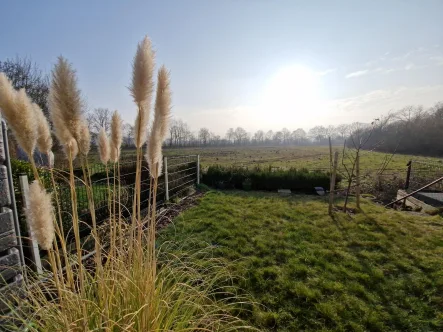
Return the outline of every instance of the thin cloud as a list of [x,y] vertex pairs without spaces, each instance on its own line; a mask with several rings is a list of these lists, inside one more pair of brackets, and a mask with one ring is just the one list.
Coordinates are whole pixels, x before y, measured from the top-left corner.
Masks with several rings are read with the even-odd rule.
[[346,74],[346,78],[351,78],[360,77],[368,74],[369,72],[369,70],[362,70],[354,72],[353,72],[347,75]]
[[319,76],[324,76],[335,72],[338,70],[335,68],[330,68],[332,69],[328,69],[324,71],[317,72],[316,74]]

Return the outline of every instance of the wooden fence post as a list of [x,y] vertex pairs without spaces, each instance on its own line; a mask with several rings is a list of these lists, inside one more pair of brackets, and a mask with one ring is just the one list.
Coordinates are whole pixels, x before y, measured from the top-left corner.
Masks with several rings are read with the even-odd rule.
[[329,135],[329,144],[330,160],[330,171],[332,174],[333,163],[333,159],[332,146],[331,137]]
[[410,160],[407,165],[407,174],[405,184],[404,190],[405,188],[405,190],[409,188],[410,180],[411,171],[412,165],[412,160]]
[[330,185],[329,204],[329,215],[332,215],[332,210],[334,197],[335,185],[336,180],[336,176],[338,161],[338,151],[336,151],[334,155],[333,169],[332,171]]
[[357,209],[360,209],[360,196],[361,192],[360,183],[360,155],[358,150],[356,157],[356,205]]
[[197,184],[200,184],[200,155],[197,155]]
[[168,170],[167,157],[164,157],[164,164],[163,162],[164,167],[165,183],[165,196],[167,203],[169,200],[169,191]]
[[[34,264],[36,272],[41,275],[43,271],[42,269],[42,265],[39,250],[38,244],[36,240],[33,232],[30,226],[28,219],[26,219],[26,225],[29,236],[28,242],[31,250],[32,260]],[[25,209],[28,208],[29,202],[29,187],[28,178],[26,174],[19,175],[20,188],[23,202],[23,206]]]

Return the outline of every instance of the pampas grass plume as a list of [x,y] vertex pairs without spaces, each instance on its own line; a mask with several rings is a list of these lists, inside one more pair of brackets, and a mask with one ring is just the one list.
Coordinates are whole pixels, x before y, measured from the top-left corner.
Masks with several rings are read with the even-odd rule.
[[144,108],[145,106],[150,104],[154,85],[153,80],[153,75],[155,63],[154,58],[154,53],[152,49],[152,45],[150,39],[146,36],[138,45],[136,54],[133,61],[133,74],[132,83],[130,90],[132,97],[139,108]]
[[79,150],[77,141],[73,138],[71,138],[71,139],[67,144],[63,146],[64,151],[67,157],[68,156],[70,155],[72,160],[73,160],[77,157]]
[[47,153],[48,162],[48,166],[49,168],[53,168],[54,166],[54,160],[55,162],[54,153],[51,151],[49,151],[48,155]]
[[38,105],[34,103],[33,105],[37,124],[37,132],[38,136],[37,141],[37,146],[38,150],[42,153],[48,154],[52,148],[53,142],[50,129],[49,124],[46,118],[41,109]]
[[148,150],[146,156],[150,172],[153,177],[161,175],[162,167],[162,143],[167,133],[169,120],[170,119],[171,103],[170,78],[168,70],[163,65],[158,72],[158,78],[155,105],[155,116],[148,143]]
[[122,127],[122,120],[118,112],[114,111],[111,122],[111,141],[110,145],[111,153],[111,161],[116,162],[117,162],[120,156],[120,151],[123,138]]
[[82,111],[82,101],[80,91],[77,87],[77,80],[75,71],[65,58],[60,57],[52,72],[52,76],[49,101],[51,116],[57,136],[62,144],[67,144],[66,140],[67,134],[60,132],[67,130],[71,136],[78,141],[81,135]]
[[0,75],[0,108],[7,122],[13,122],[13,118],[15,117],[15,97],[16,91],[13,87],[10,81],[3,71]]
[[47,250],[51,248],[54,238],[53,209],[51,198],[51,194],[46,192],[40,183],[36,180],[34,180],[29,187],[29,204],[25,211],[26,216],[31,226],[31,229],[38,243],[42,249]]
[[31,101],[23,88],[18,91],[15,91],[11,83],[4,73],[0,73],[0,107],[4,116],[18,143],[31,159],[35,148],[37,137],[37,129],[34,109]]
[[138,45],[136,54],[133,61],[133,74],[132,83],[130,90],[132,97],[138,108],[138,112],[135,123],[135,144],[137,148],[141,148],[146,141],[147,137],[147,127],[149,120],[149,109],[151,102],[154,84],[153,81],[154,65],[155,67],[154,54],[150,39],[146,36]]
[[78,141],[79,152],[84,156],[87,156],[90,150],[90,142],[91,144],[90,132],[87,123],[83,120],[80,125],[80,137]]
[[99,154],[101,162],[106,165],[108,162],[110,158],[110,143],[104,128],[103,127],[100,131],[98,140]]

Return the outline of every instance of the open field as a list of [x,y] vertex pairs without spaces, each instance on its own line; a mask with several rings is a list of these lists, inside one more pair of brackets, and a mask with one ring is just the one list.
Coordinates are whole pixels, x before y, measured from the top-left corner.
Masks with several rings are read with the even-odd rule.
[[246,318],[262,330],[277,331],[440,331],[443,327],[443,268],[441,262],[443,255],[443,223],[441,217],[431,217],[385,209],[367,200],[363,200],[362,207],[363,212],[350,216],[337,211],[333,219],[327,215],[327,204],[323,198],[311,196],[295,196],[283,198],[274,194],[237,192],[217,192],[211,191],[202,198],[199,205],[184,212],[160,234],[161,241],[170,240],[189,244],[192,248],[210,245],[214,248],[214,255],[221,257],[232,263],[233,273],[241,277],[235,281],[258,304]]
[[[255,147],[248,146],[244,147],[206,147],[184,148],[168,148],[164,149],[164,156],[189,155],[200,155],[201,164],[203,168],[213,165],[232,166],[241,166],[252,167],[256,166],[269,167],[269,166],[287,168],[293,167],[298,168],[306,168],[310,170],[329,170],[329,148],[325,146],[287,146],[265,147]],[[431,157],[396,154],[392,158],[386,170],[387,173],[398,172],[402,174],[406,171],[406,165],[410,160],[414,160],[436,162],[443,162],[443,159]],[[380,167],[385,159],[392,155],[384,153],[369,151],[362,151],[360,160],[362,172],[376,172]],[[339,151],[339,168],[343,170],[342,161],[342,146],[334,146],[333,151]],[[122,150],[122,159],[129,158],[135,154],[135,150]],[[98,156],[96,152],[91,152],[90,157],[90,162],[99,161]],[[66,158],[60,155],[60,161]],[[345,163],[350,164],[347,160]]]
[[[164,150],[164,155],[200,154],[201,158],[201,163],[203,167],[217,164],[220,165],[253,166],[258,165],[263,166],[307,168],[311,170],[318,169],[329,169],[329,148],[322,146],[279,146],[277,147],[227,147],[207,148],[203,147],[193,148],[169,149]],[[377,152],[363,151],[361,155],[361,170],[375,170],[379,168],[386,156],[390,156],[389,154]],[[438,158],[396,154],[392,159],[387,170],[404,171],[409,160],[436,161],[442,161]],[[332,150],[339,151],[340,165],[342,154],[342,146],[334,146]]]

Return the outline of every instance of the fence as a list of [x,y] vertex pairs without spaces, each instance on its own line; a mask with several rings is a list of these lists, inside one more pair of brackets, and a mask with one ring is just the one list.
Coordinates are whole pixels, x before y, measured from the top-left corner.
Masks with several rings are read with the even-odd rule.
[[[443,164],[436,162],[427,162],[411,160],[408,164],[408,168],[407,173],[405,184],[405,188],[409,193],[422,187],[443,176]],[[437,182],[426,189],[427,192],[443,192],[443,182]]]
[[[17,216],[17,211],[15,208],[15,201],[10,163],[9,158],[7,130],[6,124],[0,119],[0,212],[0,294],[7,295],[20,289],[21,284],[23,279],[20,267],[24,264],[24,259],[21,242],[20,229]],[[9,307],[0,299],[0,312],[6,311]]]
[[[91,184],[94,201],[97,226],[104,224],[109,217],[109,201],[113,199],[113,190],[117,191],[120,182],[120,198],[116,198],[121,206],[122,217],[128,220],[132,211],[132,203],[134,196],[134,188],[136,172],[136,155],[127,156],[118,164],[106,166],[100,163],[94,163],[89,166],[89,171],[91,178]],[[182,196],[186,196],[199,180],[199,155],[187,155],[185,156],[164,157],[163,174],[158,178],[157,201],[157,208],[163,208],[168,201],[173,201]],[[68,245],[74,242],[74,235],[72,229],[72,221],[71,217],[72,203],[70,186],[67,180],[67,171],[58,170],[55,172],[56,188],[53,196],[57,195],[62,213],[63,231]],[[89,208],[87,189],[83,181],[83,169],[77,165],[74,169],[78,216],[80,221],[80,237],[85,238],[91,233],[92,225],[92,214]],[[142,215],[146,215],[148,206],[151,180],[147,163],[142,161],[140,207]],[[35,254],[32,245],[27,247],[25,253],[28,259],[33,264],[40,259]],[[28,181],[26,176],[20,178],[20,189],[15,193],[22,196],[26,190]],[[53,186],[48,182],[48,190],[53,192]],[[44,252],[40,252],[38,256],[47,254]],[[22,220],[22,226],[27,221]],[[25,198],[18,203],[25,202]],[[22,211],[23,206],[17,208]],[[20,218],[24,219],[23,213]]]

